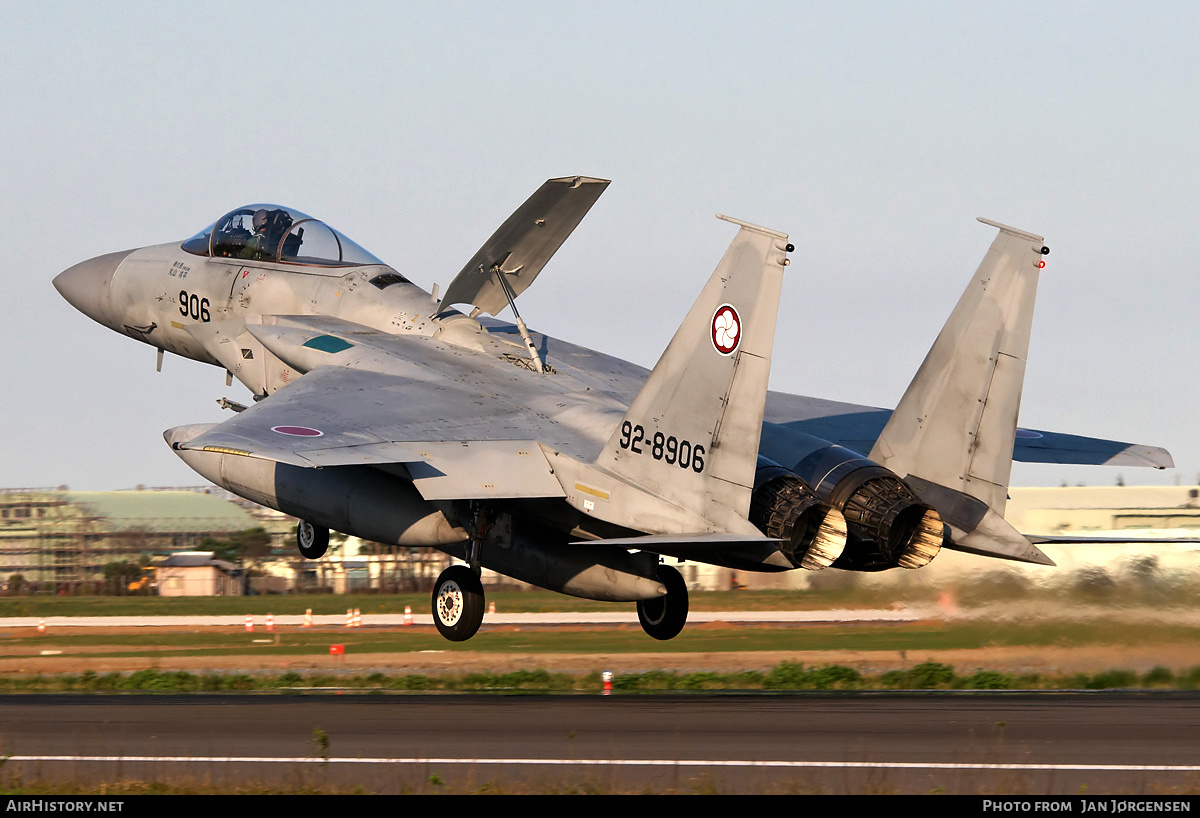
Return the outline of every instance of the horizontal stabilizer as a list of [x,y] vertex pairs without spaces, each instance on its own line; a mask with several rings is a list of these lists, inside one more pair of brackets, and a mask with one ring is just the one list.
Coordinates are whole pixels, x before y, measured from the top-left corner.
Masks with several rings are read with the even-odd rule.
[[1094,535],[1060,536],[1025,535],[1028,540],[1037,544],[1196,544],[1200,543],[1200,537],[1184,537],[1156,538]]
[[945,548],[991,557],[1044,565],[1054,565],[1054,562],[999,514],[979,498],[917,477],[910,476],[905,480],[922,501],[934,507],[950,530],[951,536],[944,544]]
[[472,304],[483,312],[496,316],[508,304],[507,287],[514,298],[528,288],[548,261],[573,231],[610,183],[606,180],[579,176],[548,180],[504,222],[464,267],[446,290],[442,303],[444,309],[457,304]]
[[[769,391],[766,408],[766,420],[792,430],[817,437],[858,452],[869,452],[892,413],[885,409]],[[1023,462],[1136,467],[1174,468],[1173,460],[1168,451],[1159,447],[1113,440],[1018,427],[1015,432],[1012,460]]]
[[654,551],[654,546],[671,545],[684,545],[695,546],[699,549],[708,548],[720,548],[741,545],[776,545],[784,541],[776,538],[764,537],[757,538],[719,532],[703,532],[701,533],[665,534],[606,539],[599,541],[591,540],[572,542],[571,545],[593,545],[598,543],[642,550]]
[[1052,432],[1017,429],[1014,450],[1014,460],[1025,462],[1142,467],[1165,469],[1174,467],[1173,458],[1165,448]]
[[1054,561],[1014,528],[1002,517],[990,508],[984,517],[972,531],[965,532],[953,528],[953,542],[948,542],[945,547],[954,550],[990,557],[1049,566],[1055,566]]

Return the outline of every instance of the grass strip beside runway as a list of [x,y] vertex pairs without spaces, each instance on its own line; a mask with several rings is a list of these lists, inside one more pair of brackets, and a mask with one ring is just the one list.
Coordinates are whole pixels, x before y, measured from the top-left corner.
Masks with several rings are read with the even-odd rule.
[[706,653],[730,651],[815,651],[822,650],[895,651],[949,650],[1007,646],[1067,647],[1086,645],[1200,644],[1200,627],[1180,624],[1136,624],[1117,619],[1082,622],[1016,622],[950,621],[844,624],[752,625],[735,626],[723,623],[689,626],[675,639],[665,642],[652,641],[635,626],[583,626],[552,628],[488,627],[467,643],[446,642],[432,627],[346,628],[308,629],[290,626],[268,633],[230,628],[198,628],[183,632],[161,632],[137,628],[111,629],[103,634],[84,629],[53,629],[41,635],[30,627],[0,636],[0,657],[36,654],[46,649],[95,657],[237,656],[327,656],[331,643],[344,644],[347,654],[426,652],[519,653]]
[[[906,669],[869,674],[841,665],[807,667],[800,663],[782,662],[768,672],[742,671],[728,673],[655,671],[615,674],[610,684],[614,693],[701,691],[842,691],[1103,690],[1200,689],[1200,666],[1178,674],[1162,666],[1141,674],[1128,670],[1112,670],[1091,674],[1014,674],[985,670],[960,675],[948,664],[927,661]],[[127,673],[94,673],[0,677],[0,693],[54,692],[161,693],[269,692],[295,694],[335,690],[368,693],[416,691],[479,692],[599,693],[605,685],[599,670],[585,674],[553,673],[543,670],[490,673],[479,672],[435,675],[375,672],[364,675],[315,671],[276,673],[202,673],[148,669]]]

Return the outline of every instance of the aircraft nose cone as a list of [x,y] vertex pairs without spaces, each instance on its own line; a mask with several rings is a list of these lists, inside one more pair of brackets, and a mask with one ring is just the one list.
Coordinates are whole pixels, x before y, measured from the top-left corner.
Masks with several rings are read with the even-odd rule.
[[111,311],[111,283],[115,271],[132,251],[125,251],[103,255],[77,264],[57,275],[52,282],[57,290],[72,306],[99,323],[108,324]]

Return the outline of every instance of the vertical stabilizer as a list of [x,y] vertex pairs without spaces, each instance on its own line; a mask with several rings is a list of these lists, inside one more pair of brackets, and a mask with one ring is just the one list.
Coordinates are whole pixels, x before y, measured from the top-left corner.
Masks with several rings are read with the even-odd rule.
[[980,218],[1000,231],[869,455],[872,459],[918,486],[932,484],[976,499],[1000,517],[1004,513],[1036,292],[1043,256],[1049,252],[1041,237]]
[[701,518],[717,521],[733,516],[746,519],[754,480],[783,271],[790,250],[787,235],[724,217],[741,228],[595,464]]

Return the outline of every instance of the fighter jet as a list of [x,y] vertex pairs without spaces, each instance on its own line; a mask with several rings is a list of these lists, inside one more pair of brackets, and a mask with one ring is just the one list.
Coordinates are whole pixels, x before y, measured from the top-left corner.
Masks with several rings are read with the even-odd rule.
[[[238,207],[189,239],[90,259],[59,274],[53,284],[70,303],[97,322],[159,350],[223,368],[254,394],[250,407],[222,399],[236,414],[221,424],[181,426],[164,432],[171,449],[200,475],[236,494],[298,518],[297,547],[306,559],[323,557],[332,530],[391,545],[434,547],[463,561],[440,575],[431,598],[435,624],[446,638],[460,642],[476,634],[485,612],[482,567],[541,587],[589,599],[635,602],[644,632],[657,639],[674,638],[686,624],[689,590],[672,561],[694,561],[749,571],[919,569],[946,548],[1002,559],[1054,564],[1003,518],[1012,460],[1171,467],[1170,454],[1158,448],[1017,428],[1017,421],[1037,280],[1049,251],[1040,236],[980,218],[998,233],[895,411],[770,392],[767,388],[781,285],[794,248],[784,233],[719,215],[738,231],[652,371],[530,330],[515,303],[610,183],[583,176],[548,180],[496,231],[438,298],[324,223],[288,207],[260,204]],[[494,317],[511,308],[515,324]]]

